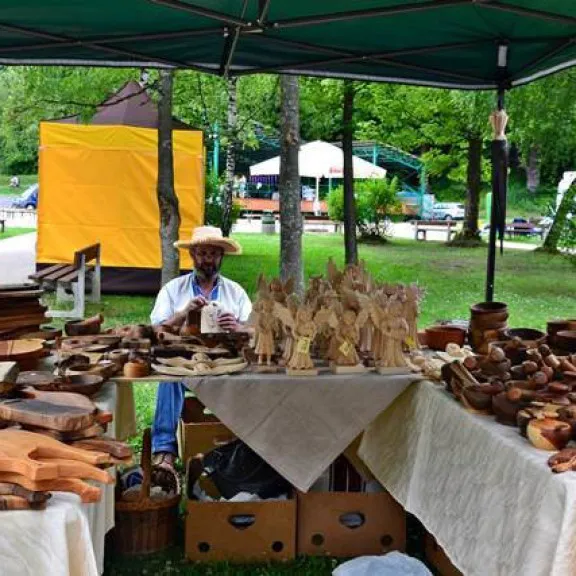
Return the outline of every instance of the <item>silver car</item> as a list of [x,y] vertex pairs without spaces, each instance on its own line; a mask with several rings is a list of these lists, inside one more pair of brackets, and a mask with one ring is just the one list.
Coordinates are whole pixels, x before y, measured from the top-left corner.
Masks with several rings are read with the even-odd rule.
[[432,218],[439,220],[462,220],[465,216],[465,207],[463,203],[445,202],[443,203],[435,203],[432,208]]

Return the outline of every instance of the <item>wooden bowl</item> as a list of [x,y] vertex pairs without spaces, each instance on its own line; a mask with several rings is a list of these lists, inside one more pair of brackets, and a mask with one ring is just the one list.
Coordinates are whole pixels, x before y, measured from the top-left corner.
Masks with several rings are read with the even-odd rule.
[[552,451],[561,450],[567,445],[571,438],[572,434],[572,427],[569,423],[559,420],[548,418],[538,419],[530,420],[527,425],[527,436],[530,442],[537,448]]
[[481,315],[499,313],[508,313],[507,304],[502,302],[482,302],[471,306],[470,310],[473,316],[477,315]]
[[466,335],[466,330],[458,326],[444,325],[437,325],[425,329],[426,340],[427,346],[431,349],[445,351],[447,344],[451,343],[455,343],[460,346],[464,346]]
[[55,383],[59,381],[59,377],[49,371],[23,371],[18,374],[17,381],[17,385],[27,386],[31,386],[39,388],[52,386]]
[[87,319],[70,321],[64,324],[64,332],[69,336],[95,335],[100,333],[101,325],[103,321],[103,316],[100,314]]
[[564,330],[556,333],[555,337],[556,347],[560,348],[569,352],[576,352],[576,330]]
[[507,339],[510,340],[517,337],[521,339],[525,345],[532,347],[536,347],[540,344],[543,343],[546,338],[546,334],[539,330],[528,328],[510,328],[502,331],[502,336]]
[[123,373],[125,377],[130,378],[140,378],[149,376],[150,372],[150,367],[147,362],[129,361],[124,364],[123,369]]
[[60,382],[56,383],[57,391],[78,393],[87,396],[92,396],[98,393],[105,381],[105,380],[102,376],[94,374],[80,374],[67,376]]

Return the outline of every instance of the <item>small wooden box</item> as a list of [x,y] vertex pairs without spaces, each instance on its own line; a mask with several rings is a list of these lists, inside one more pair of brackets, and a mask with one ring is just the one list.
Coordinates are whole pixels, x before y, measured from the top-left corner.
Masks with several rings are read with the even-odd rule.
[[189,560],[210,562],[215,561],[254,562],[265,562],[275,560],[289,560],[295,558],[296,542],[296,500],[293,498],[283,501],[235,502],[208,502],[188,501],[186,507],[187,514],[185,528],[185,555]]
[[425,553],[427,561],[436,569],[441,576],[462,576],[462,574],[452,563],[440,545],[436,541],[434,537],[428,532],[426,532],[425,539]]
[[212,414],[206,414],[204,405],[195,397],[186,397],[184,407],[179,425],[178,435],[179,445],[179,454],[182,461],[186,462],[192,457],[200,453],[205,454],[218,446],[231,441],[235,439],[234,434]]
[[364,555],[377,555],[393,550],[404,550],[406,543],[406,518],[405,511],[386,491],[375,493],[353,492],[312,492],[298,494],[297,554],[322,555],[340,557],[354,557]]

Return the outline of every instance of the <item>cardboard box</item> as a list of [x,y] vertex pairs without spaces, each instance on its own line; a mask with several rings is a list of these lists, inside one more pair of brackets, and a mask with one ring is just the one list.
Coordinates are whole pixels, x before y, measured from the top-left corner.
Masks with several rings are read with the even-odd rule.
[[440,545],[436,541],[434,537],[428,532],[426,532],[425,539],[425,552],[427,561],[438,571],[441,576],[462,576],[462,574],[452,563]]
[[208,502],[188,501],[186,507],[187,513],[185,527],[185,555],[190,561],[206,561],[265,562],[275,560],[289,560],[295,558],[296,542],[296,500],[292,498],[284,501],[236,502]]
[[406,542],[406,517],[404,509],[385,491],[374,493],[352,492],[319,492],[299,493],[297,498],[298,506],[297,553],[308,555],[325,555],[339,557],[354,557],[364,555],[378,555],[393,550],[404,550]]
[[217,446],[231,441],[235,439],[234,434],[212,414],[206,414],[204,405],[195,397],[186,397],[178,431],[179,454],[181,461],[186,462],[192,457],[199,453],[207,453]]

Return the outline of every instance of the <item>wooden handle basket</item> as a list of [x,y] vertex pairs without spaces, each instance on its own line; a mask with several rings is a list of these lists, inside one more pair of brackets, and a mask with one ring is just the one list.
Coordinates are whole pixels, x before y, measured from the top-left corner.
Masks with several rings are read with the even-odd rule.
[[151,434],[149,428],[144,431],[141,464],[143,472],[143,479],[138,500],[129,501],[117,500],[115,507],[115,530],[114,535],[115,549],[118,554],[129,555],[146,554],[158,552],[174,544],[178,522],[178,509],[180,501],[180,494],[164,499],[150,499],[150,491],[152,467],[151,460]]

